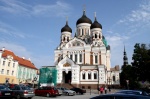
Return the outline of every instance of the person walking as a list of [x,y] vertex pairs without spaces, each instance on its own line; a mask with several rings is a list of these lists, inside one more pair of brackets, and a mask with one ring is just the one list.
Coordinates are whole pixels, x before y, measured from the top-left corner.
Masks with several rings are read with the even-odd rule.
[[109,92],[111,92],[111,90],[110,86],[108,86]]
[[104,88],[102,86],[100,89],[100,93],[103,94]]
[[107,94],[107,86],[105,86],[104,91],[105,89],[105,94]]

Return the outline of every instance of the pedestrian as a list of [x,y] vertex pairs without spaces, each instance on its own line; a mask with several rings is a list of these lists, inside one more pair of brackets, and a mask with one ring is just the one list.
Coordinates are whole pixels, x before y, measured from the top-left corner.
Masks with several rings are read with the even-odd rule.
[[111,90],[110,86],[108,86],[109,92],[111,92]]
[[100,89],[100,93],[103,94],[104,88],[102,86]]
[[105,90],[104,88],[105,91],[105,94],[107,94],[107,86],[105,86]]

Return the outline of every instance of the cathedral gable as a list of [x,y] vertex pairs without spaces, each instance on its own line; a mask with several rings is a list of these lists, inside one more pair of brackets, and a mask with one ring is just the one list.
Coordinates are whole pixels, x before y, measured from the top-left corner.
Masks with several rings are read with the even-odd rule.
[[73,47],[82,46],[82,47],[86,45],[85,42],[77,38],[75,38],[73,39],[66,44],[66,47],[70,48],[68,47]]

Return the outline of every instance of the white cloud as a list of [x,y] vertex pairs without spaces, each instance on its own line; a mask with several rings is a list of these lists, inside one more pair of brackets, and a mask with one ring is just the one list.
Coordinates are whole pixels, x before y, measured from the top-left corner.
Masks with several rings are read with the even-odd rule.
[[[140,26],[144,24],[142,23],[149,24],[150,20],[150,1],[146,0],[146,1],[139,5],[139,8],[135,10],[131,11],[131,13],[127,15],[124,19],[119,20],[118,24],[119,23],[129,23],[127,24],[131,23],[129,24],[134,23],[140,23],[139,27]],[[137,25],[136,26],[137,28]]]
[[14,37],[25,38],[25,35],[22,33],[18,31],[18,30],[11,26],[0,21],[0,33],[2,38],[2,36],[5,37],[10,37],[8,38]]
[[3,11],[8,12],[12,14],[18,15],[19,13],[19,15],[28,16],[33,16],[31,15],[36,16],[34,15],[38,16],[36,15],[41,16],[55,16],[62,17],[70,15],[71,10],[70,12],[71,8],[72,9],[70,5],[64,2],[60,1],[58,1],[54,4],[50,4],[44,5],[45,4],[41,5],[43,4],[39,5],[32,5],[26,4],[22,2],[15,0],[4,0],[0,1],[1,3],[2,1],[3,5],[1,4],[0,6],[0,10]]

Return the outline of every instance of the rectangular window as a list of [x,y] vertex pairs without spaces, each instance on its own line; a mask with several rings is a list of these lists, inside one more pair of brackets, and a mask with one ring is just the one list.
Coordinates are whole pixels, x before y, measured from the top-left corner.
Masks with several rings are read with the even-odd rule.
[[14,75],[14,71],[12,71],[12,75]]
[[9,70],[7,70],[7,75],[9,75]]
[[8,66],[10,66],[10,62],[8,62]]
[[15,63],[13,63],[13,69],[15,67]]
[[72,54],[70,54],[70,58],[72,61]]
[[4,74],[4,69],[2,69],[1,74]]
[[82,62],[82,54],[80,54],[80,62]]
[[95,56],[95,62],[97,65],[98,62],[98,58],[96,54]]
[[3,61],[3,66],[5,66],[5,61]]
[[116,81],[115,76],[113,76],[113,81]]
[[77,54],[75,54],[75,62],[77,62]]

